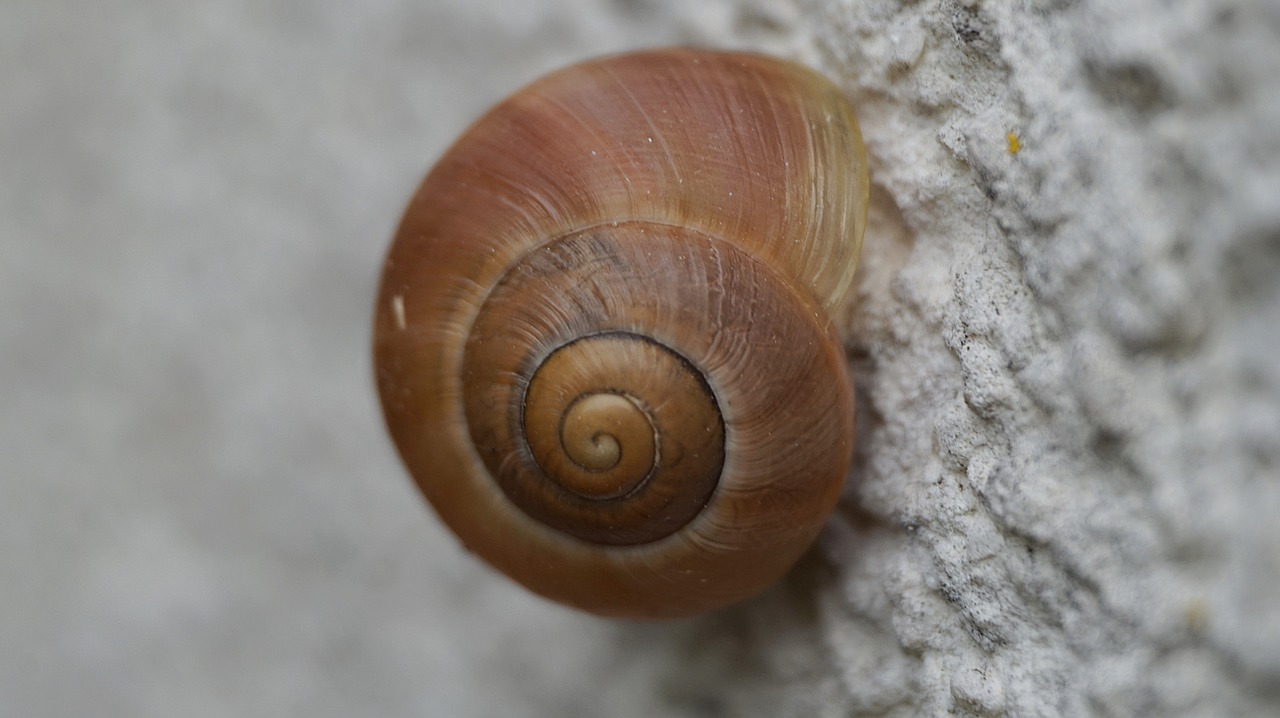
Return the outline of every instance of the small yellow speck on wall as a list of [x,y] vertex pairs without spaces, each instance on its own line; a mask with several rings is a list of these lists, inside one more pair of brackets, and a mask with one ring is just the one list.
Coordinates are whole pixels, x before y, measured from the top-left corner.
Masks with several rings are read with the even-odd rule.
[[1007,135],[1008,150],[1011,155],[1017,155],[1021,148],[1021,144],[1020,139],[1016,133],[1010,131]]

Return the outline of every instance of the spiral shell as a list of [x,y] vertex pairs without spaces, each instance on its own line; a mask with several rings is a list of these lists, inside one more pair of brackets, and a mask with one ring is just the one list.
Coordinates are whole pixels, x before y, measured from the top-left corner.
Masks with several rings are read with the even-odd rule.
[[780,577],[809,546],[837,501],[853,451],[852,388],[842,347],[828,316],[848,292],[862,239],[868,187],[862,141],[851,108],[831,83],[799,65],[755,55],[668,49],[606,58],[558,71],[515,94],[476,122],[431,171],[408,207],[385,263],[375,316],[375,367],[387,425],[405,463],[429,502],[470,550],[538,594],[596,613],[632,617],[677,617],[720,607],[757,593]]

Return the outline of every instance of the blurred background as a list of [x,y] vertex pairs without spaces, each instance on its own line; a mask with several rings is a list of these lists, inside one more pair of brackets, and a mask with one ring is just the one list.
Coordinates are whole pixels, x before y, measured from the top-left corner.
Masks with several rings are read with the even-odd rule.
[[0,639],[0,716],[717,715],[746,704],[767,712],[772,681],[795,677],[749,659],[755,627],[769,622],[772,653],[814,654],[813,637],[784,586],[757,601],[753,610],[651,627],[601,621],[535,599],[466,556],[420,501],[384,435],[371,381],[368,322],[379,264],[404,202],[446,145],[483,109],[545,71],[600,53],[667,44],[743,45],[804,59],[788,3],[450,0],[160,2],[55,0],[0,3]]

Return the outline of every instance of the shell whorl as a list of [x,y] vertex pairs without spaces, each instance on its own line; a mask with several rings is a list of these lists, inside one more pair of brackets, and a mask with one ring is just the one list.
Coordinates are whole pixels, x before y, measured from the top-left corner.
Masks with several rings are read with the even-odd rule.
[[800,66],[752,55],[662,50],[616,57],[568,68],[526,88],[479,120],[434,168],[410,203],[385,264],[375,322],[376,374],[390,433],[425,496],[469,548],[537,593],[598,613],[635,616],[682,615],[723,605],[756,592],[785,572],[813,539],[839,494],[852,452],[852,390],[840,344],[828,315],[848,291],[861,239],[867,188],[865,161],[853,112],[830,83]]

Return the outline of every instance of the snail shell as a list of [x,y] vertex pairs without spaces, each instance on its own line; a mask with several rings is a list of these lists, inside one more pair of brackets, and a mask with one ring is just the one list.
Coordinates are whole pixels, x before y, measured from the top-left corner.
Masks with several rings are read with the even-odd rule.
[[861,137],[851,108],[831,82],[798,65],[755,55],[668,49],[613,57],[574,66],[535,82],[481,117],[433,168],[410,203],[385,262],[375,316],[375,372],[389,431],[408,469],[433,507],[470,550],[536,593],[588,611],[627,617],[680,617],[720,607],[758,593],[785,573],[813,541],[838,498],[853,452],[852,388],[841,343],[828,316],[850,287],[863,232],[869,183]]

